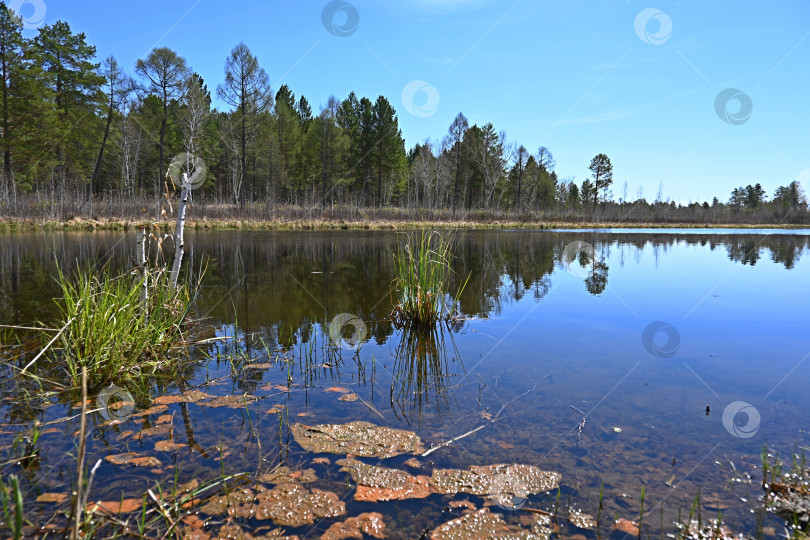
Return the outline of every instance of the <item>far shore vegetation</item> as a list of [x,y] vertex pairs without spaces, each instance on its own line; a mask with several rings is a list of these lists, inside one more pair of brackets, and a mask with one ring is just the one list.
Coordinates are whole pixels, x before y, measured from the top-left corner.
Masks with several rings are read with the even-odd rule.
[[[634,211],[617,204],[604,206],[600,211],[579,214],[529,213],[520,214],[482,211],[459,212],[454,219],[450,210],[413,209],[392,207],[380,208],[336,207],[332,210],[288,206],[276,208],[255,204],[242,209],[235,205],[196,204],[185,225],[189,230],[379,230],[468,228],[473,229],[519,229],[668,228],[804,229],[810,226],[810,215],[806,219],[786,221],[776,218],[766,219],[764,214],[738,215],[665,205],[656,209],[654,205]],[[59,218],[31,210],[12,217],[0,217],[0,232],[65,231],[133,231],[141,227],[170,230],[175,223],[166,218],[156,221],[144,212],[131,211],[123,214],[99,203],[99,209],[85,215],[69,214]]]

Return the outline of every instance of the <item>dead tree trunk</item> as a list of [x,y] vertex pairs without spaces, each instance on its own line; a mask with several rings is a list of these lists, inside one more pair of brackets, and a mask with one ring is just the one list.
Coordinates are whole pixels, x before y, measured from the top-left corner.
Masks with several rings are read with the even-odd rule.
[[147,236],[145,227],[142,227],[137,234],[136,261],[138,280],[142,286],[141,296],[141,300],[145,305],[148,298],[148,287],[146,261],[146,252]]
[[190,185],[186,173],[182,173],[182,186],[175,231],[174,235],[175,255],[172,267],[171,276],[171,289],[174,290],[176,286],[184,252],[184,242],[183,238],[186,209],[190,192]]

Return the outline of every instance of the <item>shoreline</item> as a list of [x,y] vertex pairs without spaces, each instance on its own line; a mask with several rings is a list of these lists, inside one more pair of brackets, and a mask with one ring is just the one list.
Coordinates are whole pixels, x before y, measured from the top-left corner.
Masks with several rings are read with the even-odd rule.
[[[565,229],[640,229],[644,228],[667,229],[746,229],[750,230],[773,229],[792,230],[810,228],[808,225],[776,223],[770,224],[732,223],[626,222],[576,222],[554,221],[474,221],[458,220],[454,221],[380,220],[353,221],[316,219],[308,220],[239,220],[189,219],[185,226],[187,230],[303,231],[308,230],[405,230],[429,228],[444,229],[538,229],[542,230]],[[174,221],[155,222],[146,220],[104,219],[38,220],[34,219],[0,218],[0,233],[15,232],[60,231],[129,231],[143,227],[152,228],[156,226],[163,231],[174,226]]]

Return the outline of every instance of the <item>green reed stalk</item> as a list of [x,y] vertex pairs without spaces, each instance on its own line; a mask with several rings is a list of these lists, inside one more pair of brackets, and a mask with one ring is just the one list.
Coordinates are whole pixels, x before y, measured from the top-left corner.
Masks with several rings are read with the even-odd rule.
[[422,231],[421,233],[407,235],[394,258],[395,266],[395,284],[400,296],[399,301],[392,314],[392,318],[396,326],[434,326],[439,320],[452,318],[466,280],[453,296],[449,291],[449,283],[452,276],[450,265],[453,256],[452,251],[455,245],[452,239],[437,232]]

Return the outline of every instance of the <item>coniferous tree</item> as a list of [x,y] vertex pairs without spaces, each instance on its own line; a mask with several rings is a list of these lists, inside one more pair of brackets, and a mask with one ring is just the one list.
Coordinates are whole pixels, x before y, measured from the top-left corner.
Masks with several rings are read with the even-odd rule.
[[585,179],[582,184],[580,194],[582,201],[587,203],[593,200],[595,205],[597,199],[598,193],[593,182],[589,179]]
[[166,171],[166,149],[167,131],[177,112],[177,105],[183,94],[186,87],[186,80],[190,73],[188,65],[185,59],[169,48],[164,47],[154,49],[147,55],[146,59],[139,59],[136,64],[136,72],[145,79],[144,90],[158,98],[160,106],[159,112],[160,124],[158,145],[157,176],[155,180],[155,197],[160,193],[159,185]]
[[796,180],[785,186],[779,186],[774,193],[773,202],[785,208],[798,208],[803,205],[807,204],[806,198],[802,187]]
[[53,122],[40,126],[54,143],[57,175],[63,182],[74,172],[89,176],[87,168],[94,146],[89,143],[98,126],[98,115],[103,98],[101,89],[104,79],[96,72],[100,65],[93,62],[96,48],[86,43],[85,33],[73,34],[67,22],[60,21],[41,28],[34,42],[35,50],[44,72],[46,84],[53,101],[54,111]]
[[599,191],[603,191],[603,199],[607,200],[607,191],[613,180],[613,168],[610,160],[606,154],[600,153],[592,159],[589,168],[592,174],[594,190],[593,194],[595,206],[598,201],[598,195]]
[[[240,170],[240,185],[246,185],[249,126],[252,128],[264,119],[266,114],[272,106],[272,95],[268,76],[255,57],[244,43],[240,43],[234,48],[226,61],[225,70],[225,83],[217,88],[218,95],[227,103],[235,108],[236,122],[239,126]],[[252,176],[251,197],[256,196],[255,172]],[[239,204],[243,209],[245,205],[245,195],[242,189]]]
[[283,197],[290,201],[299,202],[301,181],[299,171],[300,167],[301,147],[303,140],[302,124],[295,95],[291,92],[288,86],[283,85],[276,94],[275,107],[275,133],[276,145],[278,149],[279,161],[278,173]]
[[503,180],[505,166],[503,137],[499,137],[491,123],[486,123],[480,131],[480,136],[474,139],[475,146],[473,159],[481,173],[482,178],[481,187],[481,207],[492,209],[494,196],[499,184]]
[[2,127],[3,177],[2,191],[13,190],[12,156],[17,142],[13,128],[18,125],[19,118],[16,117],[18,112],[12,90],[13,86],[19,87],[18,79],[25,69],[23,57],[24,53],[24,39],[22,35],[22,22],[19,16],[10,10],[4,2],[0,2],[0,75],[2,79],[2,94],[0,100]]
[[567,200],[568,204],[575,207],[579,205],[581,200],[580,197],[580,193],[579,188],[576,183],[572,181],[569,186]]
[[530,155],[524,145],[519,145],[514,154],[514,163],[511,171],[510,172],[510,178],[515,188],[515,194],[513,204],[514,209],[519,209],[522,203],[521,194],[523,179],[526,168]]
[[448,131],[450,136],[456,158],[455,159],[455,178],[452,199],[452,210],[454,217],[458,200],[461,171],[461,144],[463,137],[469,126],[467,118],[460,112],[453,121]]
[[383,183],[390,181],[397,182],[400,177],[399,173],[402,167],[405,156],[404,142],[398,124],[398,119],[394,109],[385,97],[379,96],[373,107],[373,159],[376,170],[376,192],[375,203],[380,207],[383,203]]

